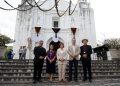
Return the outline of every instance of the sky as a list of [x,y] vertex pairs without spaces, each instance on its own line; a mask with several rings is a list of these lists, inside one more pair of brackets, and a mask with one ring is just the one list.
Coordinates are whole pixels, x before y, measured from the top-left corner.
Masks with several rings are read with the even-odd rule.
[[[99,43],[103,41],[104,39],[109,38],[120,38],[120,0],[88,0],[91,4],[91,6],[94,10],[95,21],[95,25],[97,41]],[[16,17],[17,11],[8,11],[0,10],[0,33],[4,34],[12,38],[13,39],[14,39],[15,27],[16,21]],[[8,2],[16,7],[17,7],[18,3],[20,3],[21,0],[7,0]],[[4,1],[5,0],[0,0],[0,5],[1,7],[10,8],[10,7],[5,4]],[[72,0],[74,3],[78,0]]]

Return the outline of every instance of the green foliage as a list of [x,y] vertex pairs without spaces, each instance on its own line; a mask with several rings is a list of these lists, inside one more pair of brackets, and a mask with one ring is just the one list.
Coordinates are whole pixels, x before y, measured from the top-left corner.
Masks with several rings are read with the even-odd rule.
[[12,42],[12,39],[11,38],[4,35],[0,35],[0,46],[6,46],[4,45]]
[[6,47],[4,46],[0,46],[0,59],[3,59],[4,58],[4,54],[6,50]]
[[10,51],[6,50],[4,54],[4,58],[2,58],[7,60],[8,58],[8,52]]
[[4,58],[3,59],[7,60],[8,58],[8,53],[13,49],[11,47],[7,47],[7,48],[4,54]]
[[104,46],[108,47],[110,49],[120,49],[120,39],[116,38],[111,38],[113,39],[108,39],[104,40]]

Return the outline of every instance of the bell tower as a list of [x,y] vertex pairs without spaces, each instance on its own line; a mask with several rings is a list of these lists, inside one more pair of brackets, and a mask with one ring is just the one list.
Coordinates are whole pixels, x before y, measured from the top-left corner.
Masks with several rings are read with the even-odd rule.
[[95,46],[92,47],[94,47],[98,46],[96,45],[97,43],[96,42],[96,38],[95,23],[94,16],[94,12],[93,8],[91,8],[90,4],[91,3],[86,0],[80,0],[79,5],[79,10],[80,22],[81,22],[80,26],[81,30],[80,29],[80,34],[83,34],[82,36],[84,37],[82,38],[88,38],[90,44]]
[[90,3],[86,1],[88,0],[80,0],[79,7],[82,8],[88,8],[90,4]]

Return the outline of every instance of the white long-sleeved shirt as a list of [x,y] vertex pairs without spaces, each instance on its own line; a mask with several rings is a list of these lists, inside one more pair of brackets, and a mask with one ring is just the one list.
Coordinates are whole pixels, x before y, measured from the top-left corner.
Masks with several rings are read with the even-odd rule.
[[[68,55],[67,51],[64,47],[63,49],[59,48],[57,51],[57,56],[58,64],[66,64],[67,63],[67,59]],[[63,62],[59,61],[59,59],[64,59],[66,61]]]

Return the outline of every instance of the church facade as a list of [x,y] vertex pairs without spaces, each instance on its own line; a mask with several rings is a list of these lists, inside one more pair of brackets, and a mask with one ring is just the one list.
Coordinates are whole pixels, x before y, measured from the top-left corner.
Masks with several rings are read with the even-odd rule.
[[[13,58],[18,59],[19,57],[19,50],[20,46],[26,46],[27,48],[26,60],[27,59],[32,59],[34,58],[33,54],[33,50],[35,46],[36,42],[40,41],[38,40],[42,40],[44,41],[44,45],[43,45],[47,50],[48,48],[50,43],[55,42],[55,43],[59,41],[64,43],[66,48],[70,45],[71,45],[71,39],[73,38],[73,34],[71,30],[71,28],[76,28],[76,31],[75,36],[77,44],[80,46],[82,45],[81,40],[85,38],[89,40],[89,44],[92,45],[93,48],[97,46],[96,37],[95,27],[94,16],[94,11],[91,7],[89,2],[86,1],[88,0],[79,0],[76,8],[74,12],[70,17],[68,14],[68,12],[67,12],[61,17],[58,16],[55,8],[54,7],[51,11],[45,12],[44,12],[35,7],[33,9],[26,11],[18,11],[17,14],[16,24],[15,31],[15,41],[13,49],[15,53],[15,57]],[[69,5],[69,2],[62,0],[60,0],[58,4],[59,13],[61,13],[61,14],[66,10]],[[55,4],[54,1],[55,0],[48,0],[45,4],[40,7],[44,9],[48,9],[50,8]],[[53,29],[59,29],[58,33],[56,35]],[[71,9],[72,12],[75,6],[76,5],[72,4]],[[27,8],[29,6],[26,4],[23,9]],[[33,3],[32,0],[28,0],[32,3]],[[40,4],[44,1],[40,1],[39,4]],[[23,3],[24,0],[22,0]]]

